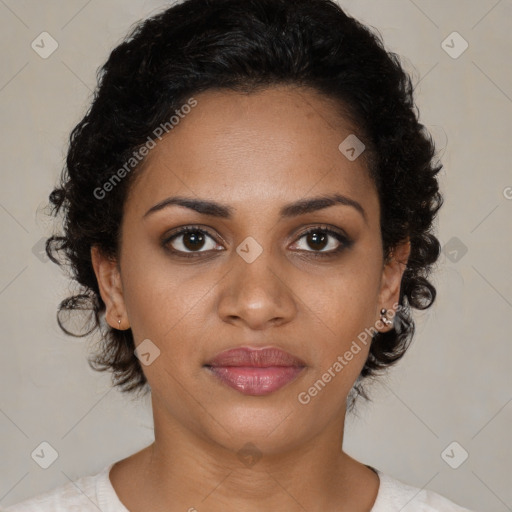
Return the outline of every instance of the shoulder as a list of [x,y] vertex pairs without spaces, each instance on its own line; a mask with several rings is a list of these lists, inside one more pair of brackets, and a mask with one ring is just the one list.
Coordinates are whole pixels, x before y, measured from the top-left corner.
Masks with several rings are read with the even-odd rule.
[[380,486],[376,500],[371,512],[390,512],[394,511],[409,512],[473,512],[468,509],[456,504],[444,497],[432,491],[411,486],[377,470],[380,480]]
[[96,474],[92,475],[83,476],[73,481],[49,491],[40,494],[16,504],[3,509],[6,512],[88,512],[98,512],[98,510],[108,510],[117,511],[117,509],[106,508],[102,508],[103,505],[109,502],[108,487],[108,476],[110,468],[114,464],[110,464]]

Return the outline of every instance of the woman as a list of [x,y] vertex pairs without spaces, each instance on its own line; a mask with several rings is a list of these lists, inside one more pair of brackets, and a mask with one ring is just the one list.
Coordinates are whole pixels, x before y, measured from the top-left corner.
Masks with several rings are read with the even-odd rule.
[[69,263],[84,292],[61,303],[60,313],[91,308],[104,342],[92,363],[97,370],[112,370],[117,385],[126,392],[151,391],[156,440],[150,446],[87,477],[7,509],[14,512],[38,510],[189,511],[456,511],[467,510],[433,492],[414,488],[350,457],[343,450],[344,421],[357,396],[368,398],[363,384],[403,357],[415,331],[409,308],[426,309],[435,301],[435,289],[427,278],[439,254],[439,243],[431,228],[442,201],[436,176],[442,166],[434,161],[435,147],[415,113],[411,82],[396,56],[385,51],[379,38],[329,0],[188,0],[140,23],[128,38],[113,51],[101,72],[99,87],[89,112],[72,133],[65,174],[50,198],[56,212],[64,213],[64,233],[50,240],[46,248],[53,261]]

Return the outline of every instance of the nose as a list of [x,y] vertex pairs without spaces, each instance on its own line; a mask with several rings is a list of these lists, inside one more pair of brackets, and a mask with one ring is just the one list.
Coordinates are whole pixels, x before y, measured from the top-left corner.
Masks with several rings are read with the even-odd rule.
[[297,304],[283,267],[272,261],[270,251],[264,250],[256,260],[250,263],[246,261],[236,253],[233,254],[231,270],[222,281],[221,295],[218,305],[218,313],[222,320],[229,323],[244,325],[253,330],[263,330],[270,327],[282,325],[291,321],[297,312]]

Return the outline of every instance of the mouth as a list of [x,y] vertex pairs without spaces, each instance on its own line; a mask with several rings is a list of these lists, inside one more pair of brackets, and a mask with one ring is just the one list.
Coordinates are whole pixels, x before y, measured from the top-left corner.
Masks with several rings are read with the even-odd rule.
[[242,347],[225,351],[219,354],[205,365],[211,374],[225,384],[245,395],[261,396],[275,392],[297,378],[306,366],[303,361],[288,353],[276,348],[253,349],[246,347]]

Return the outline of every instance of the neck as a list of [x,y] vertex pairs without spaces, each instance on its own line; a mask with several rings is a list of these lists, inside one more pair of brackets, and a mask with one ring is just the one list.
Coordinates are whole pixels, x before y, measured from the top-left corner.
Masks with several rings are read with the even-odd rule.
[[345,413],[333,419],[326,429],[311,439],[285,451],[265,450],[266,446],[246,447],[237,451],[212,442],[177,423],[171,424],[168,418],[154,412],[155,428],[155,442],[133,456],[132,474],[138,475],[138,494],[119,496],[131,510],[183,510],[192,512],[241,510],[249,512],[265,509],[294,511],[347,510],[369,512],[375,500],[379,486],[378,475],[342,451]]

